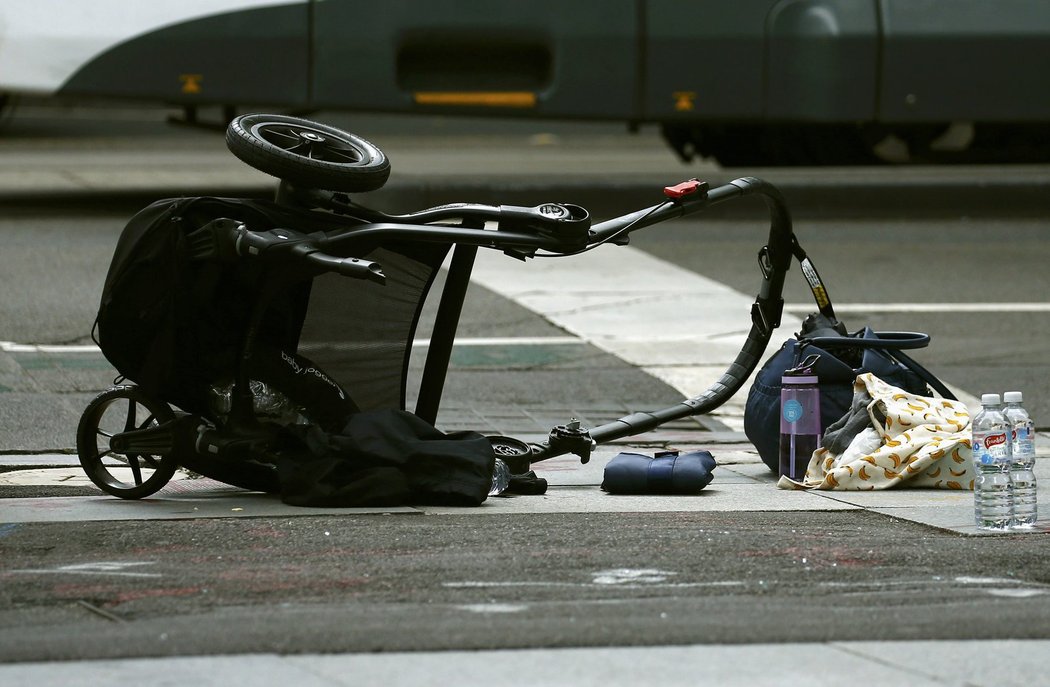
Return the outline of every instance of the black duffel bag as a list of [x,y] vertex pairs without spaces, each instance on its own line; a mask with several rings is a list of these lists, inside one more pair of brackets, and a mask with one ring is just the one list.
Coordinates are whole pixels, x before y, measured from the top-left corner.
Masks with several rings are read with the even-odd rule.
[[745,404],[744,427],[746,436],[755,446],[764,463],[775,473],[779,468],[779,448],[782,378],[785,371],[795,367],[806,357],[816,354],[820,357],[812,369],[818,378],[821,417],[820,434],[849,411],[853,397],[855,379],[859,374],[870,373],[892,385],[914,394],[931,397],[934,392],[945,398],[956,400],[950,390],[929,371],[902,351],[926,347],[931,339],[927,334],[911,332],[875,332],[868,326],[848,335],[844,325],[821,314],[812,314],[806,318],[799,334],[785,342],[781,348],[765,362],[756,375]]

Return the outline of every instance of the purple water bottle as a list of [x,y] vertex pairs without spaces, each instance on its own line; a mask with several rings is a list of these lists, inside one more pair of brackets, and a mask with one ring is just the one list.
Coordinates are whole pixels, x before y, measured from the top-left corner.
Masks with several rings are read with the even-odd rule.
[[812,371],[820,355],[809,356],[795,367],[786,371],[782,378],[779,459],[779,474],[797,481],[803,481],[812,453],[817,449],[820,438],[820,400],[817,375]]

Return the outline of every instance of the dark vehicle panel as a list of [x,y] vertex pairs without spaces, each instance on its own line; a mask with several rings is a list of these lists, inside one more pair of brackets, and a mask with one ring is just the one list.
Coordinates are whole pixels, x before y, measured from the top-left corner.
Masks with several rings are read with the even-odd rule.
[[[408,113],[437,113],[619,121],[660,126],[669,145],[684,159],[703,155],[731,165],[1050,160],[1050,92],[1044,85],[1050,66],[1050,4],[1044,0],[538,0],[401,0],[384,4],[350,1],[197,0],[184,12],[166,5],[164,24],[138,29],[138,35],[116,35],[66,78],[69,55],[90,36],[72,33],[65,48],[27,49],[36,33],[23,20],[17,61],[9,65],[0,50],[0,95],[5,74],[45,75],[11,81],[36,92],[159,100],[181,106],[224,105],[226,114],[252,107],[304,111],[323,108]],[[100,11],[119,12],[117,0],[97,0]],[[5,38],[4,18],[17,19],[0,5],[0,46]],[[48,28],[45,36],[66,37],[67,27]]]
[[1034,0],[953,0],[947,3],[934,0],[883,0],[883,80],[880,91],[880,118],[887,121],[1050,121],[1050,91],[1047,87],[1047,75],[1050,71],[1050,3]]
[[534,116],[627,119],[633,115],[638,41],[634,0],[536,0],[526,3],[510,0],[434,0],[365,5],[352,2],[325,2],[316,4],[314,100],[316,105],[381,110],[478,111],[526,114]]
[[304,3],[231,12],[182,22],[131,38],[92,59],[70,77],[59,91],[66,95],[115,96],[162,100],[184,104],[271,103],[300,106],[308,103],[310,5]]

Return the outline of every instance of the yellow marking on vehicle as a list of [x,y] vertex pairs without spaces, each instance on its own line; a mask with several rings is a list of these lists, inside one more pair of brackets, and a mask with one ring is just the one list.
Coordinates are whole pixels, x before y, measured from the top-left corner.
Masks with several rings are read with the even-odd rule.
[[433,91],[426,91],[413,93],[414,103],[422,105],[456,106],[506,107],[517,108],[531,108],[537,105],[536,93],[523,91],[455,92]]
[[695,101],[697,96],[696,92],[690,91],[677,91],[672,94],[674,101],[674,110],[681,112],[691,111],[695,110]]
[[199,74],[179,74],[179,80],[182,84],[181,88],[181,92],[185,94],[199,94],[202,89],[201,83],[203,79],[203,75]]

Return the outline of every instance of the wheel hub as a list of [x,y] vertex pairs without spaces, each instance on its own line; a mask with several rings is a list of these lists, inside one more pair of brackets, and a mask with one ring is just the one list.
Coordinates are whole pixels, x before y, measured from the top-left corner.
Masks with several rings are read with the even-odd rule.
[[303,131],[299,132],[299,136],[306,141],[313,143],[323,143],[326,139],[321,135],[311,131]]

